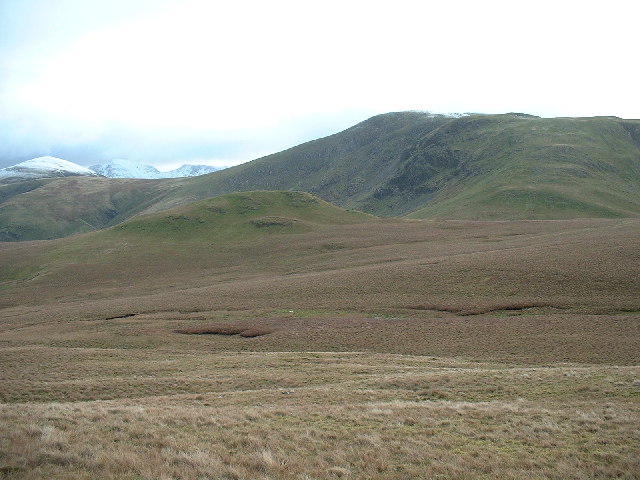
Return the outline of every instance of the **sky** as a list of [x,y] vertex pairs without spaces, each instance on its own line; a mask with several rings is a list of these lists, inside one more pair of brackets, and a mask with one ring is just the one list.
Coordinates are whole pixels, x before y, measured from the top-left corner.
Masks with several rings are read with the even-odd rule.
[[523,112],[545,117],[610,115],[625,118],[640,118],[637,22],[640,8],[637,1],[510,0],[387,1],[187,0],[0,0],[0,168],[42,155],[54,155],[86,166],[121,157],[167,169],[186,163],[225,166],[238,164],[337,132],[379,113],[407,110],[492,113]]

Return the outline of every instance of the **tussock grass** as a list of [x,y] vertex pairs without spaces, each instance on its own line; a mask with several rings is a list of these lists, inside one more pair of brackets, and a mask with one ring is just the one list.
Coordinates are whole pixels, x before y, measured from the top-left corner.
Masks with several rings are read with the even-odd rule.
[[[640,373],[636,367],[586,366],[576,365],[506,368],[502,365],[398,355],[307,352],[303,353],[185,354],[164,359],[160,352],[146,358],[120,351],[137,376],[149,367],[160,368],[169,360],[176,372],[192,381],[206,371],[211,378],[240,377],[255,371],[254,382],[261,376],[279,372],[299,382],[293,387],[249,385],[199,393],[184,392],[84,402],[7,403],[0,405],[0,450],[4,472],[16,478],[161,478],[165,476],[188,479],[209,478],[329,478],[336,475],[376,479],[431,478],[607,478],[635,478],[640,468],[635,453],[638,419],[638,393],[632,382]],[[99,380],[106,372],[95,369],[83,381]]]

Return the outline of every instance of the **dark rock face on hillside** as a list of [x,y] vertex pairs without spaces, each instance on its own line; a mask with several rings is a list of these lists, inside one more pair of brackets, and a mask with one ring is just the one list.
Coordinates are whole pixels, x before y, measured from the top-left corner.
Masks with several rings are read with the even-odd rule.
[[399,173],[374,191],[373,197],[380,200],[390,196],[402,194],[407,195],[415,195],[430,194],[438,191],[447,180],[454,177],[468,174],[467,167],[472,157],[469,151],[458,149],[452,149],[446,146],[432,145],[421,151],[413,153],[402,166]]
[[226,191],[237,189],[288,189],[303,190],[320,196],[327,201],[349,206],[348,200],[370,197],[375,189],[394,175],[411,154],[410,148],[425,135],[450,121],[448,117],[431,115],[419,112],[403,112],[379,115],[337,134],[297,146],[290,149],[228,170],[224,175],[226,185],[214,181],[222,176],[212,177],[215,186]]
[[628,132],[630,139],[636,147],[640,148],[640,121],[632,122],[622,121],[621,124],[626,131]]

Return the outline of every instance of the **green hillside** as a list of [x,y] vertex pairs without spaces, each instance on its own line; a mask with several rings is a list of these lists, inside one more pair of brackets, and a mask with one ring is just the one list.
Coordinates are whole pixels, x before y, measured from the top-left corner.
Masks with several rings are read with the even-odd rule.
[[309,192],[339,206],[367,211],[374,214],[380,214],[378,210],[365,208],[376,189],[401,169],[410,154],[412,146],[427,134],[449,123],[451,118],[439,115],[431,115],[419,112],[398,112],[375,116],[344,131],[327,137],[305,143],[281,152],[212,174],[191,179],[188,188],[195,192],[207,192],[207,196],[246,190],[296,190]]
[[[419,197],[422,206],[408,216],[415,218],[501,219],[544,219],[590,217],[616,217],[637,216],[640,211],[640,150],[638,140],[640,122],[624,121],[613,118],[596,118],[580,119],[568,118],[548,119],[503,115],[461,119],[425,137],[405,165],[402,172],[387,183],[388,187],[377,192],[367,209],[378,210],[390,196],[392,204],[407,203]],[[388,196],[389,186],[399,188],[402,194]],[[432,170],[435,165],[443,165],[437,173]]]
[[308,192],[336,205],[381,216],[408,216],[412,218],[483,219],[540,219],[610,217],[634,217],[640,215],[640,121],[611,117],[546,119],[523,114],[477,115],[455,118],[416,112],[401,112],[375,116],[342,132],[228,169],[199,177],[162,180],[131,180],[76,177],[25,182],[0,187],[0,241],[54,238],[113,226],[136,214],[157,212],[227,193],[257,190],[287,190]]
[[384,216],[410,215],[417,218],[465,218],[486,219],[602,217],[637,216],[640,212],[640,122],[607,117],[599,118],[567,118],[545,119],[522,114],[476,115],[459,118],[435,117],[415,112],[405,112],[377,116],[338,134],[293,148],[225,171],[194,179],[190,188],[207,188],[210,193],[258,188],[294,189],[307,191],[338,205]]
[[[213,271],[219,273],[228,268],[235,272],[244,268],[273,273],[273,268],[292,268],[300,257],[309,254],[296,238],[303,234],[311,235],[355,225],[385,221],[363,213],[344,210],[304,192],[255,191],[230,194],[203,200],[161,212],[137,216],[111,228],[46,242],[5,243],[0,254],[0,265],[3,261],[6,268],[0,269],[0,290],[15,287],[15,281],[29,286],[50,285],[55,289],[68,289],[70,284],[77,284],[79,289],[91,283],[116,288],[132,283],[165,285],[176,281],[176,274],[190,282],[197,281],[198,275],[211,275]],[[312,248],[316,254],[323,254],[325,246]],[[288,257],[293,247],[303,252]],[[328,242],[327,252],[335,248]]]
[[366,222],[373,217],[360,212],[346,211],[307,193],[292,191],[255,191],[230,194],[203,200],[167,211],[135,217],[97,236],[125,238],[140,238],[145,242],[161,240],[203,241],[222,240],[226,242],[244,240],[257,236],[276,233],[282,234],[307,232],[313,230],[314,225],[334,225]]
[[112,179],[87,177],[67,177],[69,178],[34,180],[0,186],[0,241],[10,241],[58,238],[73,234],[98,230],[120,223],[130,217],[151,207],[172,194],[176,186],[176,181],[153,180]]

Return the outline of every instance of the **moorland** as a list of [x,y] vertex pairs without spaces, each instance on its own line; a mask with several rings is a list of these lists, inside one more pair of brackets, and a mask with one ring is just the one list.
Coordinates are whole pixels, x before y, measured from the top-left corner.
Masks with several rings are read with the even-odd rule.
[[[639,156],[626,143],[601,163],[593,153],[581,174],[534,182],[502,166],[497,173],[456,176],[439,185],[434,175],[423,178],[442,187],[430,192],[396,181],[388,191],[378,185],[358,202],[406,208],[403,218],[345,209],[314,195],[285,188],[200,196],[193,185],[216,184],[234,172],[223,171],[192,180],[140,181],[135,208],[113,214],[110,226],[79,234],[72,227],[0,244],[0,475],[6,478],[322,479],[327,478],[548,479],[639,478],[640,412],[640,299],[640,224],[636,186]],[[3,187],[13,212],[11,232],[58,218],[80,214],[83,185],[101,199],[129,199],[120,186],[137,181],[69,178]],[[510,174],[514,192],[536,191],[533,196],[492,196]],[[49,204],[30,216],[24,213],[45,187]],[[440,136],[451,120],[435,117],[440,124],[418,138]],[[620,119],[598,119],[620,134]],[[498,119],[508,123],[540,120],[511,116]],[[468,165],[482,156],[477,151],[461,164]],[[262,159],[236,172],[266,165]],[[606,136],[592,141],[622,145]],[[521,152],[513,164],[529,165]],[[568,153],[559,170],[573,164]],[[549,188],[561,193],[545,200]]]

